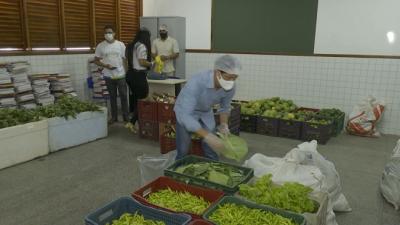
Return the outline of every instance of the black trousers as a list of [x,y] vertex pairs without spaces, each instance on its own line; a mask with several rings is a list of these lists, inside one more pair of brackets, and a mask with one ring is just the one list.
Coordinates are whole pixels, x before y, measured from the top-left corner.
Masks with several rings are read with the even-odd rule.
[[105,78],[107,89],[110,95],[111,110],[112,118],[113,121],[118,121],[118,116],[117,99],[118,93],[120,98],[122,110],[123,120],[126,121],[128,120],[128,114],[127,90],[126,83],[124,78],[118,79]]
[[129,69],[126,76],[126,81],[128,85],[130,90],[129,99],[130,108],[129,109],[132,114],[131,121],[134,125],[138,119],[138,100],[143,99],[147,97],[149,93],[149,88],[146,75],[147,75],[147,71],[141,71]]

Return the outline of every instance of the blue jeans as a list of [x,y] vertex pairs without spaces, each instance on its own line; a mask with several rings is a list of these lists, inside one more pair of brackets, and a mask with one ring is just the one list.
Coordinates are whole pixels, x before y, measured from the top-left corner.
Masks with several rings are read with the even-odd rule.
[[[191,132],[187,131],[184,126],[180,124],[177,121],[176,126],[176,139],[177,153],[176,160],[180,159],[187,155],[191,146]],[[219,158],[218,154],[213,151],[209,146],[209,145],[202,140],[202,146],[204,154],[204,157],[215,160],[218,160]],[[211,130],[200,121],[202,127],[210,132],[212,132],[215,130]]]

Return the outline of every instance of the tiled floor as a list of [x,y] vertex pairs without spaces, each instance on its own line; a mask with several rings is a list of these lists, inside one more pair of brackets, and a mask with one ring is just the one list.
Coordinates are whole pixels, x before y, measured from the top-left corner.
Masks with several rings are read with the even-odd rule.
[[[158,154],[158,143],[139,139],[134,135],[126,131],[121,124],[111,126],[108,138],[53,154],[46,157],[9,168],[0,170],[0,225],[74,225],[83,224],[84,216],[93,210],[120,196],[127,196],[139,186],[139,176],[136,157],[144,153],[153,154]],[[396,211],[380,196],[378,183],[381,177],[381,172],[398,138],[394,136],[386,136],[376,139],[369,139],[345,135],[333,139],[324,146],[319,146],[319,151],[330,160],[334,162],[341,177],[343,190],[354,211],[350,213],[337,214],[338,225],[400,225],[400,213]],[[281,156],[301,142],[295,140],[283,139],[243,133],[242,136],[248,140],[251,153],[258,152],[271,156]]]

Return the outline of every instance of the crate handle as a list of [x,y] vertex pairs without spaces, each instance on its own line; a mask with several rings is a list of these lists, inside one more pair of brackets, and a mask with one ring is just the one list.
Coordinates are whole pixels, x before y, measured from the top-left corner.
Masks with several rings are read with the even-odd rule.
[[100,215],[99,218],[100,221],[103,221],[113,215],[113,209],[110,209]]
[[151,192],[152,194],[152,189],[150,186],[149,188],[143,191],[142,193],[142,197],[144,197],[150,194]]

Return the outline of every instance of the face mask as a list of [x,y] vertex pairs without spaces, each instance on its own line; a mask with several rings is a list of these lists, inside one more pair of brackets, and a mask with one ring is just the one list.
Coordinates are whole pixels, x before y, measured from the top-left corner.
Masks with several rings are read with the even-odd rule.
[[231,90],[234,86],[234,81],[228,81],[224,79],[223,78],[221,74],[219,75],[221,76],[217,76],[217,79],[221,87],[226,91],[227,91]]
[[162,39],[166,39],[168,36],[168,34],[166,33],[160,33],[161,40]]
[[110,33],[108,33],[104,35],[104,37],[106,40],[111,42],[114,38],[114,35]]

